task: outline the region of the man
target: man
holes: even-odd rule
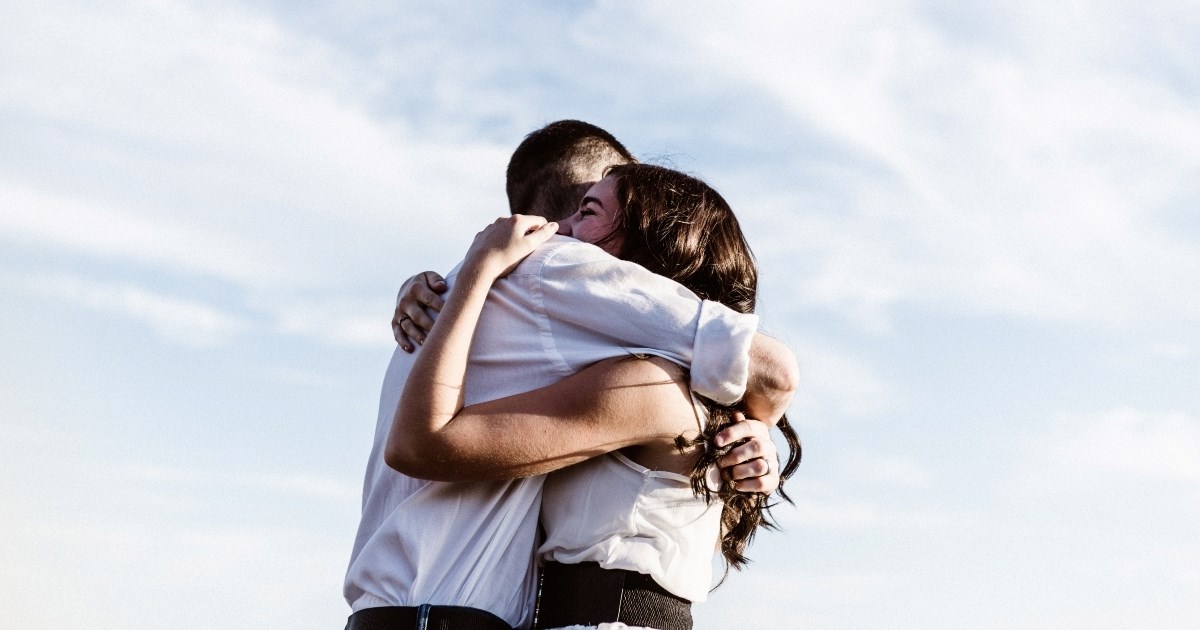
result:
[[[362,517],[343,591],[353,610],[348,628],[502,628],[527,626],[532,615],[537,518],[542,477],[471,483],[426,482],[392,471],[383,461],[383,447],[412,361],[408,354],[397,350],[385,376],[375,440],[366,475]],[[630,316],[619,291],[599,291],[596,271],[616,261],[593,255],[594,248],[578,243],[579,249],[563,258],[572,264],[546,263],[547,290],[535,300],[515,289],[494,289],[487,299],[492,311],[480,322],[478,350],[473,346],[466,403],[471,404],[541,387],[563,377],[558,365],[522,364],[522,353],[548,338],[564,342],[562,363],[571,370],[634,348],[667,356],[693,367],[693,389],[710,398],[730,404],[742,396],[748,375],[753,384],[745,402],[752,407],[795,387],[789,355],[754,332],[756,318],[731,313],[671,288],[643,295],[654,307]],[[569,213],[585,189],[611,164],[633,160],[626,149],[602,129],[577,121],[559,121],[529,135],[514,154],[508,170],[510,206],[514,212],[561,216]],[[421,341],[422,307],[399,314],[393,324],[402,347]],[[436,307],[440,277],[423,273],[405,286],[423,288],[424,304]],[[662,285],[664,278],[631,277],[628,265],[615,281],[634,286]],[[535,316],[558,327],[539,338],[539,329],[529,327]],[[585,268],[588,277],[571,278]]]

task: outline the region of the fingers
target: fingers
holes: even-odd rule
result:
[[[406,344],[401,338],[402,334],[408,342],[418,345],[423,344],[429,331],[433,327],[434,319],[427,311],[414,301],[410,300],[402,300],[395,313],[392,322],[394,335],[402,346]],[[405,351],[412,351],[407,347]]]
[[[447,291],[447,285],[438,273],[429,271],[416,275],[403,285],[397,299],[397,315],[410,315],[421,327],[428,328],[418,317],[418,313],[422,312],[427,309],[439,312],[444,306],[444,300],[439,294]]]
[[[738,421],[720,432],[714,439],[718,446],[732,445],[728,452],[718,458],[717,464],[722,470],[734,489],[740,492],[755,492],[770,493],[779,487],[779,466],[777,449],[769,434],[769,426],[754,419],[747,419],[742,413],[735,413],[734,418]]]
[[[409,338],[403,328],[402,323],[408,320],[399,320],[398,316],[394,316],[392,322],[393,335],[400,348],[406,352],[411,353],[415,350],[415,342]]]
[[[407,324],[406,329],[410,337],[414,338],[418,343],[424,343],[425,337],[432,328],[435,320],[425,309],[420,308],[406,313],[408,316],[405,322]]]
[[[418,329],[409,316],[401,310],[397,309],[392,320],[393,335],[401,349],[410,353],[415,350],[415,346],[424,341],[425,331]]]
[[[428,271],[420,274],[422,282],[414,283],[411,291],[412,297],[426,308],[439,312],[444,305],[444,300],[440,294],[448,291],[448,286],[443,278],[437,272]]]
[[[728,468],[727,470],[731,479],[736,481],[747,480],[760,477],[769,473],[771,469],[768,459],[764,456],[755,458]]]
[[[516,266],[540,245],[556,233],[558,224],[548,222],[544,217],[518,214],[500,218],[476,235],[460,271],[469,269],[473,272],[479,272],[488,280],[494,280],[504,276],[514,270]]]
[[[558,233],[558,222],[546,222],[536,227],[530,232],[525,234],[532,251]]]
[[[770,437],[769,428],[766,424],[753,419],[746,419],[744,415],[737,411],[733,417],[737,421],[717,434],[713,440],[718,447],[733,445],[731,449],[717,460],[718,465],[723,468],[728,468],[755,458],[767,456],[776,457],[777,449]]]
[[[743,461],[735,465],[722,468],[734,489],[740,492],[772,492],[779,487],[780,479],[780,466],[777,455],[773,449],[765,449],[771,452],[765,452],[760,456]]]
[[[432,326],[431,322],[427,327],[423,327],[416,322],[410,317],[406,315],[401,315],[398,319],[394,321],[394,329],[399,328],[400,333],[404,335],[410,343],[418,346],[424,343],[428,334],[428,331]],[[431,321],[428,316],[422,313],[424,319]],[[412,351],[406,347],[405,351]]]
[[[515,214],[511,218],[511,224],[514,235],[520,235],[523,239],[524,243],[531,251],[557,233],[558,227],[557,222],[550,222],[542,216]]]
[[[432,328],[434,320],[429,311],[439,311],[444,305],[444,299],[438,294],[447,291],[447,286],[443,278],[436,272],[428,271],[413,276],[402,285],[397,297],[397,304],[392,321],[393,336],[405,352],[412,352],[416,345],[423,343],[428,332]]]
[[[775,492],[779,487],[779,462],[770,463],[763,458],[751,462],[747,462],[731,469],[733,475],[730,481],[735,491],[742,492],[761,492],[766,493]]]
[[[755,436],[769,436],[769,428],[766,424],[753,419],[748,419],[742,412],[734,412],[733,416],[735,423],[727,427],[716,435],[714,439],[716,446],[721,447]]]
[[[539,229],[547,224],[548,220],[543,217],[535,215],[513,214],[511,218],[515,233],[524,235],[528,235],[534,231]]]
[[[429,311],[438,312],[444,307],[445,300],[438,294],[447,291],[447,285],[440,275],[435,272],[429,271],[420,275],[421,281],[414,283],[409,293],[398,308],[403,311],[402,316],[407,316],[407,321],[401,322],[407,335],[419,344],[423,344],[428,333],[434,325],[435,318]]]

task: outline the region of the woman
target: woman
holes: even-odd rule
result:
[[[389,441],[389,449],[406,440],[447,444],[484,474],[518,475],[545,472],[546,462],[575,462],[606,452],[613,452],[554,474],[547,480],[542,511],[547,540],[538,552],[546,563],[539,628],[614,621],[663,628],[690,627],[690,602],[703,600],[709,587],[711,550],[718,539],[726,561],[736,567],[746,562],[742,552],[763,517],[765,494],[740,494],[711,475],[721,447],[746,436],[764,456],[741,464],[762,474],[774,458],[773,446],[763,431],[746,430],[730,408],[692,400],[684,371],[663,359],[613,358],[543,389],[463,408],[461,397],[471,339],[490,285],[510,271],[557,227],[533,216],[499,220],[476,237],[446,303],[407,381]],[[578,212],[558,230],[681,283],[700,296],[746,313],[754,308],[757,273],[736,220],[724,199],[702,182],[668,169],[641,164],[617,166],[583,198]],[[798,462],[798,449],[792,448],[783,476],[789,476]],[[530,436],[552,431],[553,438],[529,447]],[[787,404],[786,399],[766,415],[779,418]],[[781,422],[790,445],[799,446],[789,426]]]

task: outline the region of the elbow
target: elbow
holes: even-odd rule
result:
[[[761,334],[756,334],[750,350],[750,377],[747,388],[774,398],[785,397],[789,400],[799,387],[800,374],[797,360],[793,352],[782,342]]]
[[[422,479],[431,479],[428,462],[430,454],[428,435],[419,431],[423,425],[413,421],[415,417],[406,411],[406,407],[402,405],[397,408],[389,435],[383,450],[383,458],[386,464],[395,471],[410,477]]]
[[[421,479],[420,460],[410,441],[402,440],[389,440],[384,450],[384,461],[389,467],[402,474]]]
[[[795,355],[783,343],[762,335],[756,335],[756,343],[751,349],[751,373],[747,385],[746,397],[743,402],[749,415],[773,425],[786,411],[799,387],[800,371]]]
[[[782,415],[790,404],[799,386],[799,369],[794,357],[789,361],[782,361],[771,370],[760,373],[754,387],[762,398],[776,412],[771,414],[773,420],[777,420],[777,415]]]
[[[799,387],[800,373],[798,362],[794,354],[785,348],[785,356],[781,357],[780,363],[770,386],[782,397],[786,397],[789,402],[797,391]]]
[[[460,481],[459,470],[452,464],[453,458],[434,440],[409,439],[388,441],[384,449],[383,456],[385,463],[395,471],[412,478],[434,481]]]

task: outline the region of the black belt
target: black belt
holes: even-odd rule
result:
[[[467,607],[431,605],[416,606],[393,606],[368,608],[357,611],[349,617],[346,630],[514,630],[504,620],[489,612],[479,609]]]
[[[631,571],[601,568],[598,563],[563,564],[550,562],[543,566],[538,608],[534,625],[534,629],[553,628],[574,625],[595,625],[608,622],[621,622],[631,626],[640,626],[669,630],[692,630],[691,602],[668,592],[647,575]]]

